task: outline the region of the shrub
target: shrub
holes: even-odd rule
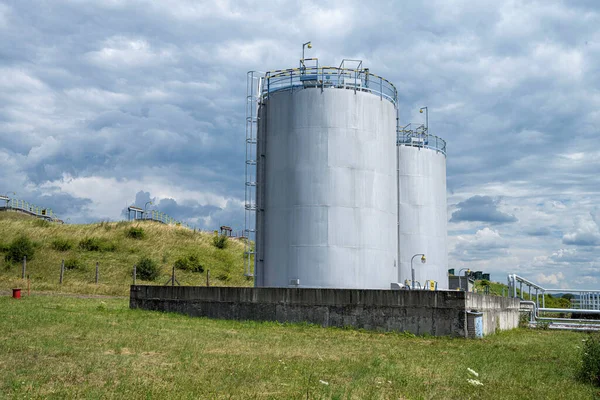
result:
[[[137,275],[140,279],[144,280],[153,281],[160,276],[160,269],[157,263],[153,260],[147,257],[143,256],[138,262],[136,268]]]
[[[218,274],[216,278],[221,281],[226,282],[230,281],[231,279],[231,274],[228,272],[223,272],[219,274]]]
[[[228,237],[224,235],[214,235],[213,238],[213,244],[216,248],[220,249],[224,249],[227,247],[228,243]]]
[[[51,242],[51,248],[54,250],[64,252],[72,249],[73,245],[72,241],[66,239],[58,238]]]
[[[200,263],[199,259],[194,255],[188,255],[190,256],[183,257],[176,260],[174,264],[175,268],[186,271],[204,273],[204,267]]]
[[[79,243],[79,248],[83,250],[90,251],[100,251],[100,240],[96,238],[84,238],[86,239],[82,239]]]
[[[114,243],[98,238],[84,238],[79,243],[79,249],[87,251],[103,251],[112,252],[116,250],[116,246]]]
[[[9,246],[6,244],[0,243],[0,252],[2,252],[3,253],[8,251]]]
[[[29,261],[33,258],[35,250],[34,248],[34,244],[28,237],[24,236],[20,236],[12,241],[8,247],[5,257],[5,260],[9,262],[19,262],[23,260],[25,255]]]
[[[128,238],[140,240],[144,238],[145,238],[145,233],[142,227],[131,227],[127,230],[126,235],[127,239]]]
[[[65,260],[64,268],[67,270],[83,269],[83,265],[81,261],[75,258],[70,258]]]
[[[584,381],[595,385],[596,386],[600,386],[600,334],[596,333],[597,334],[590,334],[584,343],[582,351],[582,361],[579,373],[579,378]]]

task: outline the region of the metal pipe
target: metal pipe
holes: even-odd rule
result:
[[[415,254],[411,259],[411,286],[413,290],[415,289],[414,284],[415,286],[415,271],[413,265],[413,261],[415,257],[419,256],[423,257],[421,259],[422,263],[425,263],[425,254],[421,253],[417,254]]]
[[[600,314],[600,310],[590,309],[574,309],[554,308],[539,308],[539,312],[548,312],[565,313],[569,313],[588,314]]]

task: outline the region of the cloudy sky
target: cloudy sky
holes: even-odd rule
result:
[[[252,1],[56,0],[48,1],[0,1],[0,192],[15,191],[19,198],[54,209],[62,218],[75,222],[122,219],[125,205],[153,200],[156,208],[206,230],[226,223],[239,230],[243,227],[245,71],[296,67],[301,53],[301,43],[312,39],[314,48],[309,52],[325,65],[336,65],[343,58],[362,59],[371,71],[392,80],[399,89],[401,122],[423,121],[420,106],[429,106],[430,131],[448,140],[448,202],[450,267],[489,271],[494,279],[504,281],[507,272],[516,272],[549,287],[600,286],[600,4],[596,1],[472,1],[382,2]]]

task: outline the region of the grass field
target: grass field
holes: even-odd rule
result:
[[[149,221],[127,222],[107,222],[84,225],[64,224],[53,224],[15,212],[0,212],[0,248],[4,247],[17,237],[24,235],[35,242],[35,256],[27,264],[27,272],[30,276],[32,287],[36,290],[61,292],[129,295],[133,266],[143,256],[148,256],[161,266],[161,276],[154,282],[144,282],[138,279],[138,283],[163,284],[168,280],[174,263],[180,257],[195,255],[206,271],[210,270],[211,281],[213,285],[247,286],[253,284],[243,276],[243,261],[244,243],[236,239],[229,239],[226,249],[219,249],[212,245],[213,233],[193,231],[183,227],[169,226]],[[21,280],[21,263],[7,263],[0,252],[0,290],[25,285]],[[177,270],[177,278],[182,285],[205,285],[207,272],[202,273]],[[79,248],[80,241],[87,238],[93,238],[101,241],[110,251],[87,251]],[[80,264],[79,268],[66,271],[63,285],[58,285],[62,259],[74,260]],[[145,237],[140,240],[128,238],[126,233],[132,227],[143,227]],[[71,249],[64,251],[56,251],[51,244],[58,239],[71,244]],[[95,285],[95,265],[98,261],[100,268],[100,285]]]
[[[224,398],[289,399],[321,398],[356,399],[590,399],[598,395],[598,389],[574,380],[581,344],[586,334],[537,330],[516,330],[476,340],[413,337],[397,333],[382,333],[269,323],[220,321],[129,309],[126,299],[75,298],[55,295],[26,297],[17,301],[6,296],[0,297],[0,398]],[[478,379],[483,385],[474,386],[466,381],[470,378]],[[466,368],[478,371],[479,378],[472,377]]]

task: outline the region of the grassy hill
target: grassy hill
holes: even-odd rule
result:
[[[27,272],[30,276],[32,290],[57,291],[97,294],[128,295],[132,277],[133,266],[138,263],[141,257],[147,257],[158,263],[160,274],[157,279],[151,282],[138,279],[138,283],[163,284],[169,279],[173,265],[179,260],[192,260],[194,265],[201,265],[205,272],[192,272],[188,270],[176,269],[177,280],[183,285],[206,285],[207,270],[210,270],[210,284],[218,286],[252,286],[252,281],[243,276],[243,261],[244,243],[237,239],[227,239],[225,249],[218,248],[213,244],[214,233],[196,232],[183,227],[169,226],[150,221],[116,222],[105,222],[83,225],[65,224],[55,224],[14,212],[0,212],[0,289],[19,287],[25,288],[26,284],[21,279],[21,262],[10,262],[5,260],[10,242],[23,235],[34,243],[34,255],[27,263]],[[74,268],[65,270],[63,285],[59,285],[60,266],[63,259]],[[95,284],[95,262],[99,262],[100,284]]]

